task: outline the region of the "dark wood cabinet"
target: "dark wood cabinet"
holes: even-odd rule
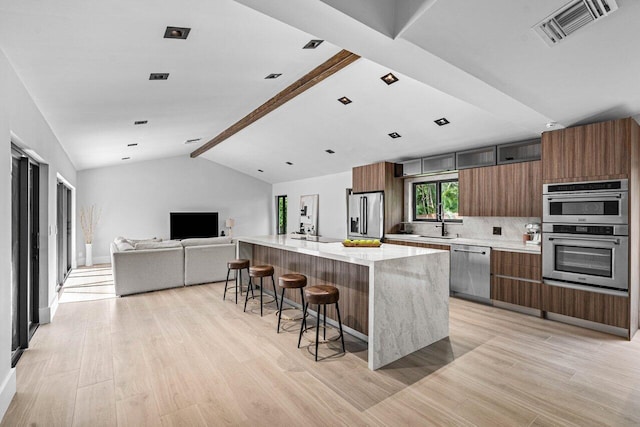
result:
[[[403,199],[404,195],[402,178],[396,176],[396,164],[388,162],[381,162],[379,163],[356,167],[352,171],[352,190],[354,193],[375,192],[380,191],[384,192],[384,233],[386,234],[398,232],[403,213]]]
[[[630,306],[628,297],[618,296],[548,285],[542,285],[542,310],[548,312],[555,313],[599,323],[627,329],[629,328],[629,310]]]
[[[541,254],[492,250],[491,259],[491,299],[517,305],[538,309],[542,309],[541,298]]]
[[[449,251],[450,247],[448,245],[430,244],[431,243],[411,242],[392,239],[385,239],[385,243],[392,244],[417,247],[433,249],[445,250]]]
[[[542,145],[543,179],[544,183],[555,182],[565,182],[622,178],[628,178],[631,166],[631,141],[639,125],[631,118],[622,119],[551,131],[542,133]]]
[[[520,217],[542,217],[542,166],[541,161],[533,161],[480,168],[467,169],[459,171],[459,213],[463,216],[497,216]]]

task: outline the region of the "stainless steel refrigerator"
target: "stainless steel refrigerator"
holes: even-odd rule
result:
[[[384,225],[384,198],[382,192],[372,192],[374,193],[351,194],[348,199],[348,213],[347,217],[348,221],[348,239],[382,239],[384,231],[383,227]]]

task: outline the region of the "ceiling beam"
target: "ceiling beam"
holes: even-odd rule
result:
[[[360,58],[360,56],[346,50],[341,51],[293,83],[224,131],[192,152],[190,156],[194,158],[204,153],[243,129],[307,90],[328,77],[339,71]]]

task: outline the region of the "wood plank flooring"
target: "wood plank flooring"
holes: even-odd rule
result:
[[[53,323],[41,326],[17,366],[17,392],[0,426],[107,426],[330,425],[399,426],[403,425],[520,426],[571,425],[575,426],[640,425],[640,337],[629,342],[620,338],[457,299],[451,299],[451,336],[376,372],[367,369],[365,344],[347,335],[347,355],[337,355],[338,343],[320,349],[321,362],[315,363],[308,348],[297,349],[297,325],[288,324],[284,333],[276,334],[273,303],[261,319],[257,307],[250,313],[242,313],[242,304],[235,305],[232,298],[222,301],[223,282],[118,298],[61,304]]]

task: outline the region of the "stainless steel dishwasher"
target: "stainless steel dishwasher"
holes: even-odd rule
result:
[[[491,251],[490,247],[451,244],[450,271],[450,290],[452,294],[456,295],[472,297],[474,299],[483,299],[488,301],[490,298],[490,257]]]

